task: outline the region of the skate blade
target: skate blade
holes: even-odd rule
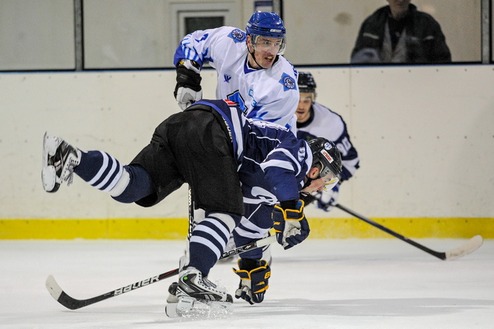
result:
[[[202,319],[210,319],[223,318],[227,317],[233,313],[233,303],[229,302],[207,302],[199,301],[193,298],[180,298],[178,303],[170,303],[165,306],[165,314],[171,318],[181,317],[179,318]]]
[[[172,318],[176,318],[181,316],[177,313],[177,304],[179,303],[168,303],[165,307],[165,313],[167,317]]]
[[[59,189],[61,182],[56,176],[56,170],[54,166],[48,163],[49,157],[54,155],[57,147],[61,143],[54,138],[50,136],[45,132],[43,139],[43,146],[42,167],[41,178],[43,187],[46,192],[53,193]]]
[[[58,147],[59,147],[63,140],[59,138],[54,136],[50,136],[47,132],[45,132],[43,138],[43,152],[44,158],[48,159],[48,156],[54,156]]]
[[[57,179],[55,169],[52,165],[45,167],[42,168],[41,179],[42,177],[42,183],[43,187],[46,192],[52,193],[56,192],[59,188],[60,187],[61,181]]]

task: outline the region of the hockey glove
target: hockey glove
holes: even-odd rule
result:
[[[327,212],[331,211],[333,208],[337,203],[338,198],[339,194],[339,188],[340,184],[336,184],[331,190],[318,192],[316,195],[317,205],[318,208],[322,209]]]
[[[304,208],[304,202],[300,199],[296,205],[295,209],[283,209],[280,205],[275,205],[272,213],[273,225],[276,235],[278,243],[282,245],[285,250],[290,248],[300,243],[308,237],[310,230],[308,222],[303,212]]]
[[[176,79],[177,83],[174,91],[174,95],[181,109],[184,110],[193,103],[198,100],[202,99],[202,89],[200,84],[202,79],[199,73],[199,65],[193,61],[187,60],[181,60],[177,66],[176,70],[177,74]]]
[[[240,259],[238,262],[239,270],[233,268],[234,273],[238,275],[240,278],[239,288],[235,291],[235,297],[238,299],[243,299],[252,305],[255,303],[261,303],[267,290],[269,287],[268,282],[271,275],[270,267],[265,260],[245,259]]]

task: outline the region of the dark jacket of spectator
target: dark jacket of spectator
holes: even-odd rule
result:
[[[382,7],[377,10],[362,23],[355,45],[351,55],[352,63],[374,62],[392,63],[444,63],[451,62],[451,54],[449,48],[446,43],[444,35],[439,24],[431,15],[417,10],[416,5],[410,4],[407,14],[401,20],[396,20],[391,16],[391,12],[389,6]],[[379,57],[377,61],[376,58],[366,59],[369,50],[374,51]]]

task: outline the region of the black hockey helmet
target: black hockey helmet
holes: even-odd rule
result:
[[[317,85],[311,73],[309,72],[298,72],[298,84],[299,90],[300,92],[309,93],[315,93]]]
[[[333,184],[334,187],[339,180],[339,178],[342,171],[342,164],[341,155],[339,151],[334,143],[322,137],[318,137],[313,139],[308,142],[312,152],[313,158],[313,166],[317,164],[321,165],[320,174],[320,178],[327,178],[329,184]]]

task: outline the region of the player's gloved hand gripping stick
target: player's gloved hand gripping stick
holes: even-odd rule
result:
[[[176,78],[177,83],[174,91],[174,95],[181,109],[184,110],[191,105],[196,101],[202,99],[202,89],[200,84],[202,79],[200,75],[199,64],[193,61],[187,60],[181,60],[178,64],[176,68],[177,75]]]
[[[303,212],[305,203],[301,200],[298,200],[294,208],[288,208],[283,205],[275,205],[274,209],[272,213],[273,225],[278,243],[282,245],[285,250],[291,248],[305,240],[309,236],[310,230],[308,222]]]

